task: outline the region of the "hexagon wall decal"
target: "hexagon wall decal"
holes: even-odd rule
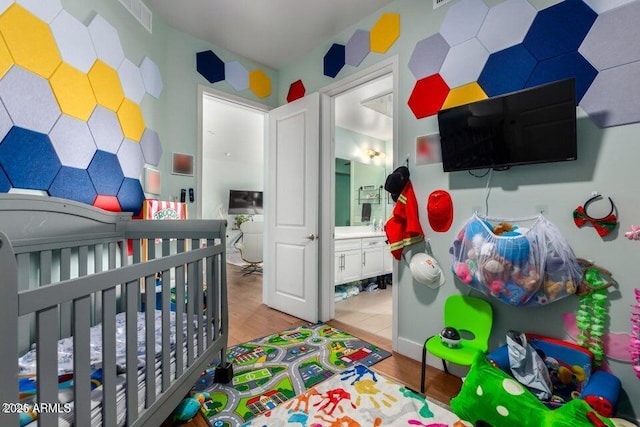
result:
[[[236,61],[232,61],[225,64],[225,72],[226,80],[236,91],[240,91],[245,90],[249,87],[249,72],[240,62]]]
[[[140,213],[145,196],[139,180],[129,178],[125,178],[117,195],[118,200],[123,212],[132,212],[135,217]]]
[[[438,73],[424,78],[417,81],[408,100],[408,104],[411,110],[418,119],[430,116],[436,114],[441,108],[449,92],[449,88],[443,79]]]
[[[86,122],[74,118],[66,115],[62,115],[49,134],[52,144],[62,165],[76,168],[85,169],[90,163],[97,149],[94,140]]]
[[[2,167],[0,167],[0,193],[4,193],[8,192],[11,188],[11,184]]]
[[[56,70],[50,78],[49,81],[55,96],[62,112],[78,119],[85,121],[90,117],[96,105],[96,100],[89,80],[86,74],[78,70],[67,63],[63,62]]]
[[[598,71],[576,51],[563,55],[554,57],[538,63],[527,82],[526,87],[531,87],[567,78],[575,77],[576,81],[576,100],[578,104],[598,73]]]
[[[507,0],[489,9],[485,19],[480,28],[477,37],[490,53],[494,53],[515,45],[521,43],[535,18],[537,11],[527,0]]]
[[[496,96],[523,89],[537,64],[537,60],[533,56],[521,43],[490,55],[477,81],[489,97]]]
[[[267,74],[263,70],[259,69],[258,70],[254,70],[249,73],[249,88],[256,96],[260,98],[264,98],[271,95],[271,81]]]
[[[163,89],[163,82],[159,68],[156,63],[147,56],[145,56],[142,61],[139,68],[144,84],[145,89],[148,94],[157,99],[158,99]]]
[[[121,212],[122,210],[120,206],[119,202],[116,196],[98,195],[93,202],[93,206],[109,211],[114,212]]]
[[[105,195],[116,196],[124,179],[123,173],[116,155],[98,150],[87,169],[90,177],[98,194]]]
[[[386,53],[399,37],[400,35],[400,14],[396,13],[383,13],[374,26],[370,29],[370,48],[371,52],[382,53]]]
[[[547,59],[573,51],[578,49],[598,15],[581,0],[566,0],[538,12],[528,32],[523,41],[524,46],[539,60]]]
[[[476,81],[481,73],[489,56],[489,54],[485,47],[474,37],[464,42],[452,47],[449,51],[442,65],[440,72],[443,79],[447,82],[448,86],[452,88],[460,86]]]
[[[50,196],[73,200],[87,204],[92,204],[96,198],[97,194],[94,186],[87,171],[88,170],[63,166],[54,179],[48,191]]]
[[[50,25],[52,33],[56,42],[63,61],[76,68],[82,72],[87,73],[97,58],[97,56],[87,27],[81,22],[69,13],[63,10],[54,18]]]
[[[584,0],[585,3],[598,14],[601,14],[608,11],[636,1],[637,0]]]
[[[0,143],[4,138],[11,128],[12,128],[13,124],[12,120],[2,102],[0,102]]]
[[[125,97],[136,103],[141,103],[146,92],[143,79],[139,68],[128,59],[125,58],[118,69],[118,73]]]
[[[47,190],[60,169],[61,165],[48,136],[45,134],[14,126],[7,134],[0,145],[0,163],[13,187],[38,190]]]
[[[0,17],[0,31],[12,56],[15,63],[45,78],[49,78],[62,60],[49,26],[44,22],[16,3],[5,11]]]
[[[409,61],[408,66],[415,78],[420,79],[438,73],[450,48],[448,44],[439,32],[417,42]]]
[[[118,151],[117,156],[123,173],[126,178],[140,179],[145,162],[140,143],[132,141],[126,138],[125,138]]]
[[[292,102],[300,98],[304,97],[306,90],[302,81],[303,80],[297,80],[290,85],[289,91],[287,95],[287,102]]]
[[[640,74],[640,60],[630,63],[600,71],[581,100],[580,105],[599,127],[607,127],[640,122],[640,111],[637,106],[640,98],[640,84],[629,84],[630,80],[635,82]]]
[[[451,90],[447,96],[441,108],[442,109],[451,108],[488,98],[486,94],[477,82],[474,82]]]
[[[0,36],[0,80],[14,64],[14,62],[4,40]]]
[[[215,53],[210,50],[206,51],[197,52],[196,57],[196,67],[198,72],[210,83],[214,83],[225,80],[225,67],[224,63]]]
[[[116,70],[109,66],[101,60],[97,60],[92,67],[88,74],[88,77],[92,87],[97,103],[113,111],[117,111],[119,107],[124,99],[124,93]]]
[[[117,30],[100,15],[96,15],[87,26],[98,58],[114,69],[118,69],[125,56]]]
[[[148,128],[146,128],[141,139],[140,144],[141,148],[144,158],[145,162],[153,166],[158,166],[163,152],[158,133]]]
[[[345,64],[358,67],[366,57],[370,51],[370,32],[362,30],[356,30],[349,40],[347,42],[345,46]]]
[[[334,43],[329,49],[325,55],[323,59],[323,65],[324,75],[330,77],[335,78],[336,76],[345,65],[345,46],[343,45]]]
[[[48,81],[41,77],[18,66],[13,66],[0,82],[0,96],[14,125],[46,134],[51,130],[61,113]]]
[[[637,42],[640,38],[640,2],[635,2],[601,14],[600,14],[583,41],[579,49],[583,57],[599,70],[605,69],[640,60],[640,47]]]
[[[145,125],[142,113],[139,106],[135,103],[125,98],[117,112],[118,119],[120,123],[124,136],[134,141],[139,142],[145,129]]]
[[[118,118],[114,112],[98,105],[88,121],[88,126],[96,145],[97,149],[111,153],[116,154],[124,138]]]
[[[40,0],[17,0],[15,1],[40,19],[47,23],[51,23],[56,16],[63,10],[62,5],[60,0],[48,0],[44,1]]]
[[[454,4],[448,9],[440,29],[440,33],[451,47],[469,40],[477,35],[488,11],[488,8],[483,0],[462,0]]]

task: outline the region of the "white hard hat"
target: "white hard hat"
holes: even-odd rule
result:
[[[412,257],[409,265],[412,274],[415,280],[431,288],[435,289],[441,286],[445,283],[445,277],[435,258],[425,253],[418,253]]]

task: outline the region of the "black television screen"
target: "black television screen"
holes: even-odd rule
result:
[[[235,215],[245,214],[246,215],[263,214],[263,195],[262,191],[230,190],[229,197],[228,214]]]
[[[517,165],[573,160],[577,160],[575,79],[567,79],[439,111],[438,119],[443,167],[444,172],[487,168],[502,169]]]

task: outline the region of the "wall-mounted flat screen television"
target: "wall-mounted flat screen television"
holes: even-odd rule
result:
[[[443,166],[444,172],[477,169],[492,168],[498,170],[516,165],[577,160],[575,80],[572,78],[558,81],[440,111],[438,115],[438,119]]]
[[[242,215],[240,214],[248,215],[263,214],[263,191],[230,190],[229,195],[228,214],[233,215]]]

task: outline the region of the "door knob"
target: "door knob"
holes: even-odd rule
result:
[[[312,241],[316,239],[318,237],[313,234],[311,234],[306,237],[306,238]]]

